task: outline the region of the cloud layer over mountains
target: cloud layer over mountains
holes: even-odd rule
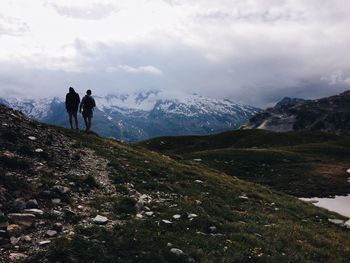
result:
[[[138,90],[160,89],[202,94],[208,96],[226,98],[263,107],[275,102],[284,96],[314,98],[337,93],[350,87],[350,37],[348,33],[350,2],[343,0],[308,1],[296,0],[219,0],[215,1],[203,0],[133,0],[127,1],[97,0],[83,0],[75,1],[61,0],[13,1],[7,0],[0,3],[0,96],[11,95],[15,96],[40,97],[64,94],[71,85],[81,92],[89,88],[100,94]]]

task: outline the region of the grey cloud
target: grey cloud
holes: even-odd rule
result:
[[[0,36],[3,35],[16,36],[20,36],[24,34],[30,30],[28,25],[20,19],[12,17],[8,17],[0,14]]]
[[[349,54],[350,38],[347,32],[350,19],[345,14],[350,9],[350,5],[342,0],[336,1],[272,0],[268,1],[198,0],[189,1],[167,0],[175,9],[178,5],[205,6],[197,9],[194,15],[194,26],[190,23],[185,27],[187,31],[179,36],[165,36],[158,32],[153,32],[152,38],[145,41],[107,43],[103,42],[92,43],[77,39],[72,45],[76,49],[78,62],[85,70],[81,72],[65,72],[57,70],[33,70],[15,65],[0,64],[0,91],[11,89],[27,93],[31,96],[48,95],[66,94],[66,87],[73,86],[82,92],[89,88],[93,89],[95,94],[102,94],[127,91],[134,89],[163,89],[171,91],[178,90],[190,93],[197,93],[213,97],[229,98],[239,102],[262,107],[270,106],[285,96],[307,98],[315,98],[335,94],[350,88],[348,81],[350,74]],[[244,31],[238,26],[240,20],[249,25],[248,31]],[[195,39],[193,46],[185,41],[187,36]],[[146,70],[156,72],[157,68],[162,74],[143,74]],[[246,10],[239,13],[239,9]],[[129,74],[137,72],[142,74]]]
[[[196,93],[212,97],[223,98],[229,98],[235,101],[262,107],[270,106],[285,96],[308,98],[314,98],[336,94],[350,87],[344,83],[330,84],[328,80],[322,79],[323,76],[330,76],[334,73],[333,65],[328,65],[326,60],[319,59],[314,63],[323,65],[316,67],[313,62],[315,58],[321,56],[320,51],[315,53],[301,56],[302,50],[288,48],[279,50],[274,46],[267,47],[263,43],[258,51],[256,45],[254,52],[249,52],[252,46],[240,47],[240,54],[219,63],[213,62],[206,59],[202,52],[193,48],[174,42],[172,48],[162,50],[154,43],[139,43],[129,44],[116,42],[107,44],[102,42],[91,44],[78,39],[74,45],[79,55],[80,63],[88,70],[81,72],[66,72],[57,70],[29,69],[16,64],[10,65],[0,64],[0,91],[11,89],[20,92],[29,97],[54,95],[63,96],[68,86],[74,86],[78,92],[83,92],[88,88],[92,89],[95,94],[104,94],[134,90],[147,90],[151,89],[173,91],[181,91],[187,93]],[[127,65],[131,68],[136,69],[145,65],[151,65],[155,68],[161,69],[163,75],[147,74],[132,74],[124,70],[112,70],[106,73],[106,68],[111,67],[117,68],[120,65]],[[350,75],[350,67],[342,67],[342,80]]]
[[[101,4],[95,3],[97,4],[92,4],[89,6],[67,6],[56,4],[50,4],[59,15],[78,19],[97,20],[101,20],[118,11],[117,7],[115,5],[109,4]]]
[[[300,11],[294,11],[287,8],[281,10],[275,11],[270,8],[265,9],[252,11],[249,10],[245,11],[241,9],[235,9],[230,12],[220,11],[217,10],[211,11],[200,12],[194,15],[194,19],[200,21],[216,21],[223,22],[221,21],[231,22],[235,21],[239,22],[262,23],[271,23],[285,21],[301,21],[307,18],[306,17],[305,13]]]
[[[118,43],[110,44],[100,43],[90,46],[83,42],[79,46],[79,51],[87,67],[92,68],[100,82],[101,91],[107,92],[115,90],[151,88],[193,92],[214,97],[226,97],[242,102],[264,107],[273,103],[285,96],[311,98],[316,96],[330,95],[348,88],[345,82],[331,86],[328,81],[323,80],[322,76],[332,74],[334,65],[328,63],[328,58],[322,56],[323,50],[314,50],[309,54],[304,54],[304,49],[291,46],[280,49],[267,41],[266,43],[258,43],[244,46],[244,42],[238,47],[241,52],[219,63],[213,62],[206,59],[201,51],[173,42],[174,46],[166,51],[160,51],[157,45],[148,43],[128,44]],[[131,75],[119,69],[106,74],[105,69],[112,65],[152,65],[161,69],[163,74],[162,78],[156,78],[150,75]],[[350,71],[350,67],[344,67],[344,80]]]

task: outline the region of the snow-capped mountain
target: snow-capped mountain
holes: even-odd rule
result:
[[[136,141],[161,136],[186,135],[202,135],[220,132],[228,130],[236,129],[261,110],[250,106],[236,104],[228,99],[216,99],[205,97],[198,95],[178,96],[170,95],[160,91],[148,91],[128,94],[117,94],[102,96],[94,96],[97,106],[94,117],[93,130],[102,135],[128,141]],[[1,99],[0,102],[16,109],[20,110],[29,116],[35,119],[53,124],[67,127],[68,122],[63,99],[55,97],[35,100],[33,99]]]

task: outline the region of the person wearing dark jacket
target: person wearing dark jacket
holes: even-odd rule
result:
[[[79,129],[78,122],[77,114],[80,101],[80,99],[79,94],[75,92],[75,91],[71,86],[69,89],[69,93],[67,93],[65,103],[66,109],[68,113],[69,117],[69,120],[70,126],[73,130],[72,117],[74,117],[75,121],[75,125],[76,129]]]
[[[83,98],[80,104],[80,113],[82,112],[86,128],[86,131],[89,131],[91,127],[91,123],[93,115],[93,108],[97,106],[96,105],[94,98],[91,95],[91,90],[87,90],[86,94]],[[82,110],[83,108],[83,112]]]

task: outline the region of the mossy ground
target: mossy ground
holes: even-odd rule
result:
[[[245,180],[265,185],[286,193],[302,197],[326,196],[348,194],[350,190],[350,185],[347,181],[348,175],[346,171],[350,166],[350,139],[330,134],[319,132],[299,132],[277,133],[261,130],[241,130],[210,136],[176,137],[157,138],[140,144],[150,149],[179,159],[192,160],[201,159],[201,163],[207,166]]]
[[[120,219],[122,223],[113,227],[95,226],[84,228],[76,226],[76,235],[70,239],[64,238],[59,239],[52,245],[48,255],[42,255],[54,262],[350,262],[350,231],[330,223],[327,218],[342,218],[341,216],[313,206],[285,194],[260,185],[244,181],[194,162],[180,162],[157,153],[149,151],[137,146],[126,145],[112,140],[101,138],[93,134],[80,133],[61,129],[62,133],[76,140],[76,146],[92,148],[99,155],[109,160],[112,178],[120,197],[105,196],[100,200],[95,200],[99,210],[104,209],[101,203],[111,203],[114,216]],[[303,158],[294,153],[301,149],[284,148],[280,149],[261,150],[264,154],[256,154],[260,149],[240,150],[236,154],[237,159],[244,153],[248,156],[259,156],[258,160],[268,158],[274,166],[280,156],[289,160],[288,166],[301,158],[300,163],[307,166]],[[153,216],[137,219],[128,199],[128,188],[131,184],[137,192],[153,197],[153,201],[148,205],[150,210],[154,212]],[[170,252],[171,247],[181,249],[185,255],[176,256]],[[243,165],[257,164],[257,160],[252,161]],[[180,219],[172,219],[175,214],[181,215]],[[170,220],[173,224],[166,224],[161,220]],[[188,218],[190,214],[197,214],[193,219]]]

